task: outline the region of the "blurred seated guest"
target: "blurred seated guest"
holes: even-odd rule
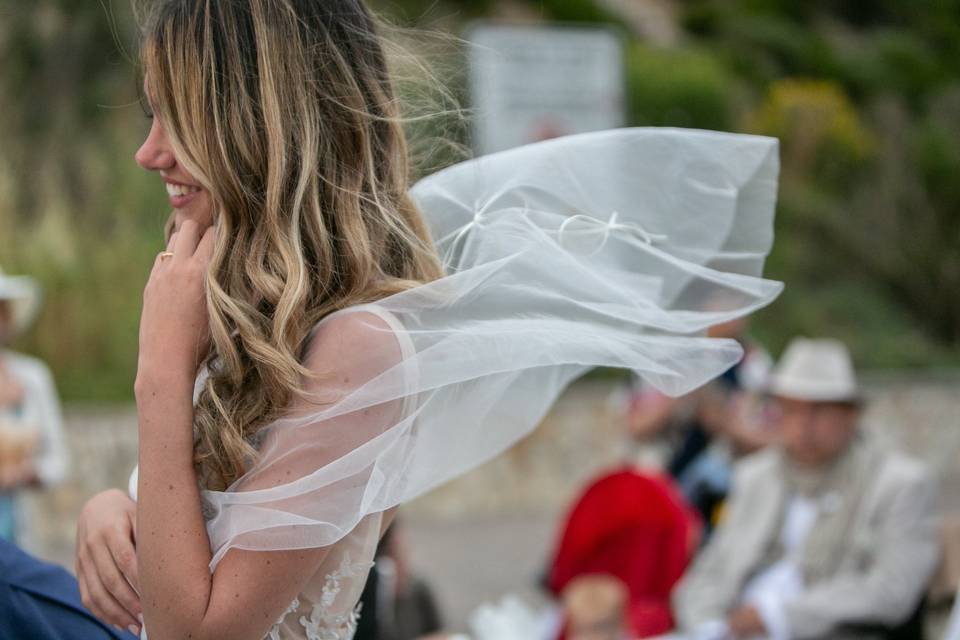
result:
[[[16,493],[25,487],[48,486],[61,481],[67,470],[67,453],[58,398],[49,370],[41,361],[6,349],[12,339],[26,329],[38,306],[38,288],[31,278],[6,276],[0,270],[0,537],[14,543],[16,536]]]
[[[960,640],[960,590],[958,590],[956,596],[953,600],[953,611],[950,615],[950,619],[947,623],[947,631],[943,635],[943,640]]]
[[[748,318],[739,318],[710,328],[710,337],[734,339],[740,343],[744,352],[743,358],[722,376],[696,392],[680,398],[670,398],[651,388],[639,387],[630,394],[628,421],[630,434],[642,452],[638,460],[642,467],[666,468],[679,483],[684,494],[700,513],[708,529],[729,488],[733,459],[754,452],[771,443],[773,435],[762,415],[762,394],[768,382],[772,361],[766,350],[747,336]]]
[[[942,640],[960,640],[960,590],[959,588],[956,597],[955,595],[953,609],[948,622],[946,631]]]
[[[495,602],[488,602],[481,605],[470,614],[468,622],[470,633],[463,636],[455,634],[451,636],[430,637],[430,640],[438,640],[443,637],[447,640],[556,640],[562,625],[562,608],[557,602],[545,602],[535,594],[509,593]]]
[[[940,556],[935,511],[935,488],[931,476],[920,463],[882,447],[860,426],[861,402],[850,357],[843,344],[830,340],[797,339],[790,344],[773,375],[770,390],[779,409],[780,444],[740,463],[724,522],[674,594],[674,612],[681,627],[697,637],[738,638],[811,638],[884,637],[915,614]]]
[[[434,597],[427,584],[416,576],[411,569],[406,537],[402,523],[398,518],[385,533],[378,546],[375,558],[375,564],[368,577],[361,599],[363,614],[360,618],[354,640],[413,640],[439,631],[442,627],[441,617]]]
[[[626,640],[635,636],[631,635],[627,617],[627,610],[629,599],[629,592],[625,584],[616,577],[602,574],[593,574],[577,577],[567,585],[562,595],[564,617],[566,621],[565,636],[566,640]]]
[[[670,607],[670,592],[685,570],[699,539],[699,518],[686,503],[669,478],[628,469],[604,475],[592,483],[575,503],[563,527],[546,584],[555,597],[569,605],[567,590],[583,576],[604,576],[623,585],[627,595],[625,607],[626,629],[632,637],[648,637],[666,632],[674,627]]]

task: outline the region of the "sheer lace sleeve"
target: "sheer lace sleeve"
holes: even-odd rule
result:
[[[212,568],[229,548],[269,550],[323,547],[340,540],[356,526],[364,514],[356,507],[374,502],[384,481],[377,457],[399,445],[391,441],[402,432],[412,413],[413,397],[408,393],[414,386],[410,339],[400,328],[395,317],[376,305],[351,308],[327,317],[317,326],[309,342],[304,364],[316,375],[306,386],[306,397],[298,400],[288,416],[264,429],[259,444],[260,458],[248,472],[224,492],[204,491],[205,508],[209,509],[208,530],[215,553]]]

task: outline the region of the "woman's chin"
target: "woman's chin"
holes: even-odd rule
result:
[[[186,221],[190,220],[196,223],[201,232],[214,224],[213,214],[209,211],[193,212],[185,209],[183,210],[176,210],[174,220],[175,230],[178,231]]]

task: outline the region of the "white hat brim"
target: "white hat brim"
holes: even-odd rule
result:
[[[844,384],[839,386],[835,382],[787,376],[779,376],[773,374],[767,391],[772,395],[780,397],[813,402],[845,402],[856,403],[862,401],[862,393],[856,386]]]
[[[12,317],[13,333],[18,334],[26,330],[34,319],[40,307],[40,288],[34,279],[26,276],[7,276],[0,274],[0,302],[8,302],[12,308]]]

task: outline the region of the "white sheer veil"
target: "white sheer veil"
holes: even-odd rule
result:
[[[230,549],[275,550],[332,546],[348,539],[363,539],[350,553],[361,563],[371,560],[377,535],[356,536],[361,524],[492,458],[532,430],[568,383],[596,366],[627,368],[671,396],[688,392],[732,366],[742,355],[736,341],[704,338],[707,327],[750,313],[774,300],[782,285],[761,278],[764,259],[771,247],[778,167],[776,140],[764,137],[671,129],[625,129],[560,138],[469,161],[426,178],[412,189],[447,268],[448,276],[367,305],[349,308],[328,316],[318,325],[306,356],[307,365],[324,373],[315,384],[315,402],[301,404],[265,430],[256,466],[225,491],[203,491],[213,555],[211,571]]]

